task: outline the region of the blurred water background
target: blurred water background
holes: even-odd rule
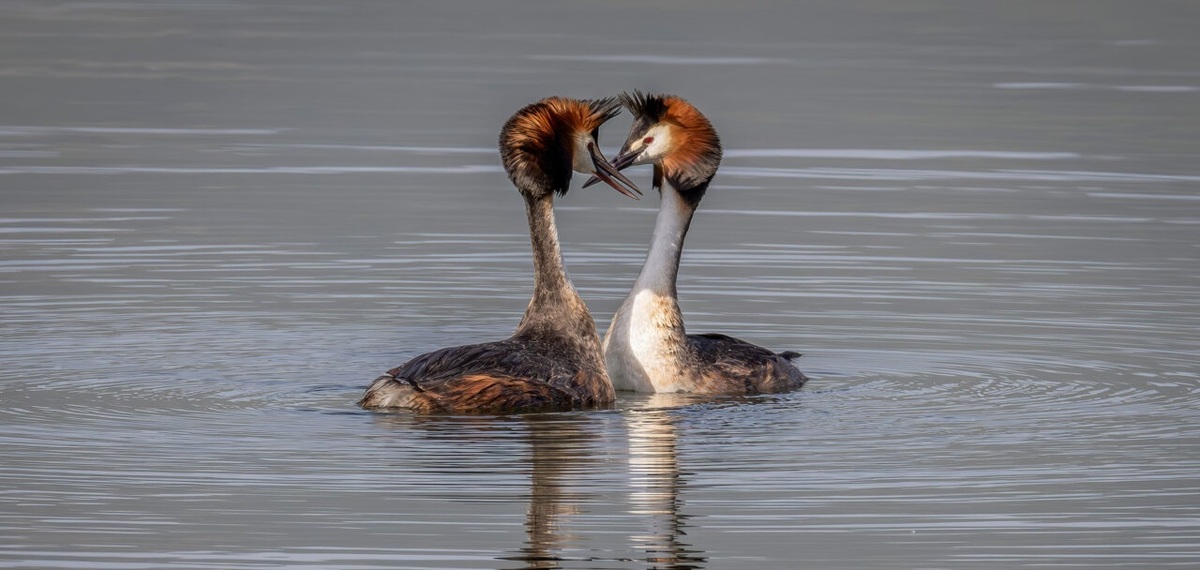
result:
[[[1200,564],[1200,57],[1200,13],[1195,2],[1033,1],[589,2],[13,1],[0,9],[0,567],[173,569],[590,568],[832,569],[1193,568]],[[778,350],[796,349],[813,381],[800,393],[740,400],[623,394],[612,410],[507,417],[429,418],[362,412],[353,402],[376,374],[428,349],[507,337],[530,298],[532,269],[523,206],[499,165],[494,142],[501,124],[516,108],[549,94],[594,98],[633,88],[682,94],[711,117],[726,147],[726,159],[691,228],[679,283],[690,332],[726,332]],[[602,329],[633,281],[649,240],[657,196],[635,202],[578,180],[557,208],[567,264]],[[629,125],[625,114],[601,132],[610,157]],[[648,189],[644,167],[629,174]]]

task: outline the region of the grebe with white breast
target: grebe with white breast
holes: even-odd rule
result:
[[[535,276],[533,296],[515,333],[506,340],[447,348],[418,356],[376,378],[358,404],[366,409],[404,408],[424,413],[502,413],[586,407],[608,404],[614,400],[613,386],[607,376],[594,320],[565,272],[552,208],[554,196],[566,194],[573,171],[594,175],[630,198],[641,192],[601,155],[596,140],[600,126],[620,112],[620,105],[614,98],[586,101],[553,97],[525,106],[510,118],[502,128],[499,142],[503,165],[525,201],[533,249]]]
[[[639,164],[653,164],[653,186],[660,190],[661,201],[647,258],[632,289],[614,316],[603,342],[606,366],[616,389],[644,392],[685,392],[709,394],[749,394],[780,392],[800,388],[808,379],[791,361],[800,355],[792,350],[779,353],[724,334],[686,334],[677,296],[676,282],[684,239],[693,216],[720,163],[722,151],[718,136],[708,119],[687,101],[676,96],[635,93],[618,96],[634,116],[631,132],[612,164],[620,169]]]

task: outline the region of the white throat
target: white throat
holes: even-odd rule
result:
[[[633,288],[634,292],[647,289],[663,295],[676,296],[676,281],[680,256],[693,211],[683,200],[677,191],[668,184],[664,184],[661,193],[661,201],[647,258]]]
[[[664,184],[661,194],[662,199],[646,261],[630,293],[618,310],[604,339],[605,360],[610,377],[617,389],[644,392],[673,392],[684,390],[681,358],[686,354],[686,335],[676,293],[676,280],[683,243],[694,211],[670,184]]]

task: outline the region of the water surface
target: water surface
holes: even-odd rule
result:
[[[464,4],[133,2],[8,4],[0,23],[0,400],[0,568],[847,568],[1191,568],[1200,562],[1200,312],[1200,121],[1195,8],[1186,3],[962,3],[822,2],[739,8],[678,3]],[[361,412],[352,404],[374,375],[428,349],[506,337],[529,300],[532,267],[522,205],[500,168],[494,145],[499,126],[519,106],[547,95],[598,96],[634,88],[677,92],[701,106],[720,131],[727,157],[691,228],[678,287],[690,332],[726,332],[779,350],[796,349],[813,382],[798,393],[745,399],[622,395],[613,409],[510,417],[419,417]],[[604,329],[641,265],[657,199],[637,202],[576,184],[557,209],[571,275]],[[605,146],[620,144],[629,120],[621,116],[602,135]]]

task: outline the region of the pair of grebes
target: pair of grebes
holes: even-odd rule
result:
[[[423,413],[506,413],[604,406],[615,400],[615,390],[739,395],[780,392],[800,388],[808,378],[790,361],[800,355],[791,351],[779,353],[723,334],[687,335],[677,299],[676,282],[683,242],[694,213],[718,168],[722,152],[717,134],[707,118],[688,102],[676,96],[635,93],[597,100],[547,98],[522,108],[503,125],[498,143],[504,167],[525,201],[534,255],[535,285],[533,296],[515,334],[501,341],[439,349],[416,357],[376,378],[358,404],[367,409],[408,409]],[[600,181],[635,199],[641,192],[620,170],[639,164],[653,164],[653,186],[661,191],[661,204],[647,258],[629,296],[623,301],[601,343],[593,318],[565,272],[552,206],[555,195],[565,195],[574,171],[593,176],[584,186]],[[619,114],[622,104],[635,116],[630,134],[611,163],[600,153],[597,140],[599,126]]]

